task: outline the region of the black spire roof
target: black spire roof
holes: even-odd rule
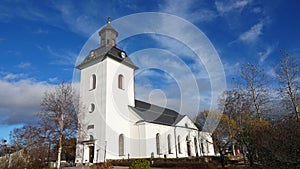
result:
[[[118,32],[111,26],[110,21],[110,17],[108,17],[107,25],[99,31],[100,41],[101,44],[99,48],[92,50],[89,54],[83,61],[83,62],[76,66],[76,68],[81,70],[82,69],[100,62],[104,60],[108,57],[113,59],[117,61],[134,69],[135,69],[139,68],[133,63],[129,57],[127,57],[124,51],[116,47],[116,39],[118,35]]]
[[[82,63],[75,67],[80,70],[95,64],[100,62],[104,60],[108,57],[113,59],[117,61],[134,69],[138,69],[138,67],[133,63],[129,57],[122,58],[121,54],[122,52],[126,53],[120,49],[116,47],[106,47],[102,46],[104,47],[100,47],[91,51],[89,55],[84,59]]]

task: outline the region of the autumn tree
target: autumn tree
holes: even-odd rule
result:
[[[285,51],[281,51],[281,55],[279,65],[276,71],[276,76],[280,86],[280,92],[283,97],[283,99],[285,99],[289,100],[289,103],[287,107],[292,107],[292,110],[298,122],[300,119],[299,104],[297,101],[297,97],[299,96],[300,82],[299,77],[300,79],[299,70],[300,68],[295,58]]]
[[[257,118],[262,121],[262,111],[267,109],[266,108],[265,106],[268,101],[267,93],[268,95],[267,88],[268,82],[263,69],[260,68],[253,64],[249,63],[242,65],[241,72],[242,85],[250,101]]]
[[[216,146],[217,150],[218,150],[221,157],[222,166],[224,167],[225,163],[225,155],[226,149],[234,144],[236,131],[236,122],[232,119],[228,118],[230,117],[224,114],[219,114],[221,117],[218,126],[213,133],[213,139],[214,143]]]
[[[74,136],[77,130],[77,116],[76,107],[74,104],[74,97],[71,85],[69,84],[63,83],[56,87],[54,91],[45,93],[41,103],[41,111],[39,114],[39,120],[46,122],[51,122],[46,124],[52,126],[54,132],[57,132],[58,138],[58,142],[57,163],[57,168],[60,168],[61,157],[63,146],[63,139]]]
[[[257,150],[258,144],[263,143],[259,141],[258,141],[262,134],[263,130],[269,128],[270,126],[269,122],[261,119],[252,118],[254,119],[248,119],[244,121],[244,124],[242,130],[239,131],[236,136],[238,142],[244,146],[246,150],[246,152],[244,152],[246,155],[251,167],[253,166],[258,157],[257,154]]]
[[[221,159],[221,163],[224,168],[225,166],[225,150],[232,144],[235,139],[236,129],[235,131],[236,125],[236,124],[234,120],[229,118],[226,114],[224,114],[217,112],[211,112],[207,110],[203,110],[205,111],[200,112],[195,118],[196,125],[199,127],[203,126],[207,118],[208,114],[209,114],[220,119],[218,125],[215,129],[212,134],[213,142],[215,149],[215,151],[219,152]]]
[[[256,143],[255,145],[260,163],[266,168],[300,168],[300,144],[298,144],[300,141],[300,129],[299,131],[300,123],[291,118],[287,118],[283,119],[277,123],[272,126],[264,126],[256,129]]]

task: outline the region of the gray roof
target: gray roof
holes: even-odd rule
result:
[[[121,56],[121,52],[122,52],[126,53],[124,51],[114,46],[115,47],[108,47],[102,46],[104,47],[100,47],[91,51],[87,57],[83,60],[84,61],[75,67],[80,70],[100,62],[104,60],[108,57],[113,59],[117,61],[134,69],[135,69],[139,68],[133,63],[129,57],[122,58]]]
[[[114,32],[115,34],[116,32],[116,36],[118,36],[118,32],[112,27],[111,26],[109,22],[108,22],[106,26],[101,30],[99,31],[99,35],[105,31],[109,30]]]
[[[141,121],[143,121],[160,124],[169,125],[174,126],[175,125],[185,116],[181,115],[175,111],[167,108],[165,108],[155,105],[144,102],[143,101],[135,100],[135,107],[128,106],[132,109],[132,110],[138,114],[143,120]]]

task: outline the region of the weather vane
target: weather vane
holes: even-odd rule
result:
[[[108,20],[107,23],[110,24],[110,16],[108,16]]]

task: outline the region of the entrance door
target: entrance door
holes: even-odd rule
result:
[[[93,163],[94,155],[94,146],[89,146],[89,162],[92,163]]]

